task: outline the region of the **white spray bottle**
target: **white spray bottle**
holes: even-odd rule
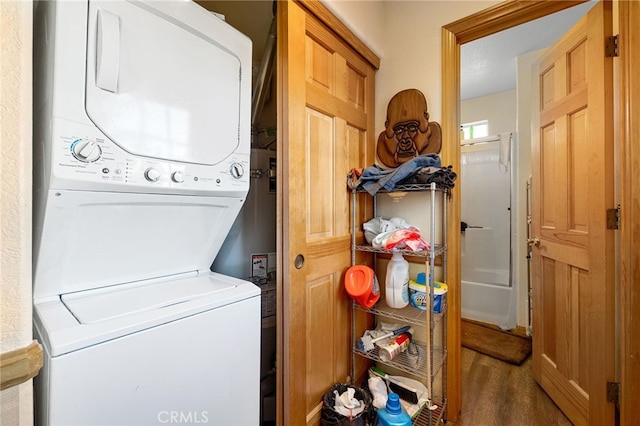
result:
[[[404,308],[408,303],[409,299],[408,294],[409,272],[409,264],[400,253],[394,253],[388,264],[387,269],[385,288],[386,304],[392,308]]]

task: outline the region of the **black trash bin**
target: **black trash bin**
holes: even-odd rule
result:
[[[323,404],[321,412],[321,426],[374,426],[377,413],[375,408],[372,404],[372,396],[368,390],[349,384],[343,383],[339,383],[332,386],[325,394],[323,398]],[[363,401],[365,408],[362,412],[351,418],[343,415],[335,411],[334,407],[335,403],[335,396],[334,391],[337,391],[339,395],[343,394],[350,387],[355,389],[354,397],[359,400]]]

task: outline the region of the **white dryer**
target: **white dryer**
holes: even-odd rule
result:
[[[251,70],[251,40],[192,1],[41,1],[34,6],[34,329],[45,350],[45,365],[36,379],[36,417],[39,424],[64,425],[137,425],[198,423],[216,425],[256,425],[259,419],[260,290],[249,282],[210,272],[209,268],[245,200],[249,185]]]

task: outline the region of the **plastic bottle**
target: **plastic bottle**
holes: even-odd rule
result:
[[[377,426],[411,426],[412,424],[411,417],[402,407],[399,400],[399,396],[395,393],[389,393],[386,405],[386,407],[378,409],[377,414]]]
[[[394,253],[387,267],[386,282],[385,286],[386,302],[389,307],[394,308],[404,308],[409,302],[408,288],[409,278],[409,264],[400,253]]]

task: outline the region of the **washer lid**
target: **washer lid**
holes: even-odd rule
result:
[[[207,296],[218,295],[221,301],[237,293],[238,281],[221,280],[219,275],[215,279],[212,275],[198,276],[189,276],[181,275],[169,281],[155,280],[148,282],[114,286],[91,291],[85,291],[62,295],[61,300],[77,320],[82,324],[91,324],[149,311],[157,311],[167,307],[187,303]]]
[[[110,340],[132,335],[139,332],[215,310],[222,312],[226,309],[235,309],[238,303],[248,303],[255,307],[255,316],[246,320],[250,321],[260,319],[260,288],[249,282],[205,270],[191,273],[72,293],[63,294],[59,297],[34,300],[34,326],[42,342],[48,349],[48,353],[53,357],[101,344]],[[233,323],[224,325],[233,328]]]

